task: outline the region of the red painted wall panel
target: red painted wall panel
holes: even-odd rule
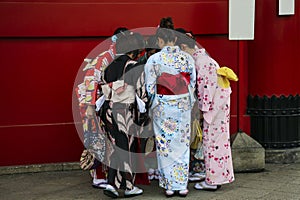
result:
[[[257,95],[261,96],[265,95],[270,96],[274,95],[278,96],[283,95],[295,95],[300,93],[299,80],[299,76],[300,70],[299,66],[300,60],[299,54],[300,38],[300,1],[295,1],[295,15],[285,16],[278,16],[278,6],[274,0],[265,0],[263,1],[256,1],[255,41],[249,42],[249,93],[252,95]]]
[[[4,91],[5,98],[0,98],[0,105],[4,106],[1,110],[6,114],[1,116],[0,125],[29,124],[45,123],[72,122],[72,111],[71,109],[73,86],[77,71],[86,55],[103,39],[88,39],[82,38],[78,39],[66,38],[61,38],[50,39],[44,38],[42,39],[0,39],[0,47],[1,57],[0,61],[1,71],[1,78],[0,82],[2,91]]]
[[[160,18],[172,15],[176,27],[183,27],[197,34],[198,42],[204,46],[211,55],[222,65],[226,65],[238,71],[238,46],[236,41],[229,41],[227,36],[228,30],[228,0],[207,1],[195,0],[188,2],[184,2],[167,0],[163,2],[156,1],[140,2],[136,0],[112,2],[105,2],[91,1],[87,2],[78,0],[62,2],[58,0],[54,2],[37,2],[15,1],[0,2],[0,54],[0,87],[4,98],[0,98],[1,111],[0,124],[0,151],[6,153],[1,158],[0,166],[7,165],[32,164],[41,163],[78,161],[83,148],[72,121],[72,100],[73,84],[78,70],[84,59],[102,40],[111,35],[115,27],[124,26],[131,28],[149,26],[153,27],[158,25]],[[233,92],[232,96],[231,129],[232,133],[236,133],[238,126],[238,108],[237,83],[232,83]]]
[[[28,39],[1,39],[0,44],[1,60],[0,58],[1,74],[0,83],[4,98],[0,98],[1,110],[2,114],[0,118],[0,151],[3,152],[0,165],[9,165],[61,162],[78,161],[83,147],[78,136],[73,123],[72,110],[72,98],[73,86],[77,71],[86,55],[103,39],[83,38],[78,39],[70,38],[30,38]]]
[[[0,166],[16,165],[37,164],[45,163],[68,162],[79,161],[80,156],[83,146],[79,138],[76,133],[75,128],[73,124],[57,125],[53,124],[49,125],[10,127],[1,127],[0,142],[0,149],[1,153]]]
[[[117,27],[121,26],[125,26],[129,28],[150,27],[154,27],[158,25],[161,17],[172,16],[175,22],[175,26],[180,27],[184,26],[188,29],[192,29],[197,34],[222,34],[227,33],[228,1],[198,1],[186,2],[159,1],[159,2],[110,2],[69,2],[65,3],[59,2],[55,3],[51,2],[21,2],[23,3],[6,2],[0,3],[1,12],[0,13],[0,24],[2,28],[0,30],[0,36],[16,37],[21,36],[31,37],[40,36],[110,36]]]

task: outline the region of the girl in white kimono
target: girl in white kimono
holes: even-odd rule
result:
[[[188,193],[187,184],[188,186],[189,161],[190,149],[189,151],[191,118],[191,110],[195,101],[193,96],[196,78],[194,62],[193,58],[188,54],[180,50],[179,46],[174,46],[176,40],[175,31],[169,29],[159,28],[157,32],[158,44],[161,51],[151,56],[148,60],[145,66],[145,76],[146,88],[152,102],[153,117],[153,126],[155,135],[158,165],[158,169],[160,173],[159,182],[159,186],[165,189],[166,196],[173,196],[176,190],[180,196],[186,196]]]
[[[216,190],[223,184],[234,182],[234,176],[231,151],[230,142],[229,122],[230,118],[230,98],[231,90],[228,79],[237,81],[237,77],[230,68],[224,67],[220,68],[217,62],[208,55],[204,48],[196,48],[194,40],[179,33],[177,44],[185,51],[192,55],[195,61],[197,76],[197,95],[199,103],[198,107],[203,113],[203,150],[205,163],[206,173],[205,181],[195,184],[194,188],[201,190]]]

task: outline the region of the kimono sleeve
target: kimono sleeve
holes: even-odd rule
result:
[[[113,61],[114,57],[114,47],[112,44],[109,50],[102,53],[96,58],[97,62],[94,64],[92,68],[87,71],[85,78],[86,86],[85,104],[90,105],[95,105],[95,103],[98,97],[98,92],[100,95],[101,91],[101,87],[98,86],[103,82],[102,79],[102,74],[104,69]],[[87,78],[88,81],[86,81]]]
[[[76,91],[80,106],[89,105],[90,105],[95,97],[93,96],[96,87],[94,73],[95,73],[94,66],[97,61],[96,57],[95,59],[85,59],[85,62],[87,62],[83,70],[84,74],[84,79],[82,83],[77,86]]]
[[[194,59],[190,56],[189,62],[190,64],[189,63],[190,67],[189,66],[190,70],[190,86],[193,88],[195,88],[196,84],[196,78],[197,80],[196,72],[195,63]]]
[[[100,83],[101,77],[101,69],[102,65],[105,60],[106,59],[102,56],[101,56],[97,58],[97,62],[96,65],[92,68],[88,70],[84,78],[85,80],[86,86],[85,84],[86,89],[86,93],[85,104],[88,105],[95,105],[96,100],[97,100],[98,84]]]
[[[145,82],[145,77],[144,64],[135,63],[135,64],[128,66],[125,71],[126,73],[124,78],[126,83],[127,83],[134,86],[136,91],[136,95],[145,103],[149,102],[148,101]]]
[[[136,85],[136,99],[137,105],[139,109],[138,109],[140,113],[146,113],[144,112],[148,111],[148,107],[149,101],[148,96],[146,91],[145,74],[144,70],[143,70],[137,80]]]
[[[97,96],[97,90],[98,88],[97,79],[94,74],[97,73],[95,69],[91,69],[86,73],[85,80],[86,93],[85,104],[88,105],[95,105],[95,103]]]
[[[155,57],[153,56],[151,56],[148,60],[144,67],[145,73],[145,80],[146,90],[150,99],[150,100],[154,100],[153,99],[156,94],[156,83],[157,75]]]
[[[137,96],[145,103],[149,102],[148,101],[148,97],[146,89],[145,74],[145,72],[143,71],[137,81],[136,90]]]
[[[204,112],[207,112],[211,109],[213,102],[214,95],[216,91],[217,83],[217,75],[216,70],[218,67],[218,63],[208,56],[200,56],[196,59],[197,73],[197,95],[199,103],[199,109]]]

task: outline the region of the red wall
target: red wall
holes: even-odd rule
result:
[[[0,2],[0,64],[1,68],[0,79],[0,85],[2,93],[0,100],[1,109],[0,126],[0,149],[1,155],[0,166],[11,165],[78,161],[83,147],[75,129],[72,116],[72,96],[74,80],[81,64],[90,51],[104,39],[112,34],[114,29],[120,26],[131,28],[148,27],[156,27],[161,17],[172,16],[176,27],[183,27],[197,34],[198,40],[220,64],[230,66],[237,72],[239,64],[241,66],[238,41],[228,41],[228,0],[220,0],[206,1],[202,0],[185,2],[167,0],[140,2],[136,0],[109,2],[69,0],[61,2],[57,0],[49,2],[4,1]],[[238,130],[239,113],[245,113],[245,106],[239,106],[238,95],[238,83],[233,83],[231,126],[232,134]]]
[[[300,70],[299,66],[300,60],[299,52],[300,42],[300,1],[295,0],[295,15],[285,16],[278,16],[278,6],[274,0],[264,0],[262,1],[256,1],[255,28],[255,40],[250,42],[249,43],[249,93],[252,95],[257,95],[261,96],[265,95],[270,96],[274,95],[278,96],[283,95],[295,95],[300,93],[300,86],[299,76]]]

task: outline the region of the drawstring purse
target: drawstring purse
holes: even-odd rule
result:
[[[195,119],[193,122],[192,126],[192,130],[195,134],[196,133],[194,141],[191,143],[190,148],[192,149],[196,149],[196,153],[195,153],[194,157],[199,160],[203,160],[204,159],[203,150],[202,135],[202,131],[201,126],[199,120]]]

